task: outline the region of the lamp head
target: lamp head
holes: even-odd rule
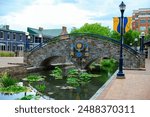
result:
[[[124,11],[126,7],[126,6],[123,1],[122,1],[120,5],[119,4],[120,10],[120,11]]]
[[[145,32],[141,32],[141,36],[144,37],[145,36]]]

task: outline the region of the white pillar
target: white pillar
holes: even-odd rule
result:
[[[148,46],[148,59],[150,59],[150,46]]]

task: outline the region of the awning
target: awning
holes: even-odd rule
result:
[[[5,44],[4,43],[0,43],[0,46],[5,46]]]
[[[20,47],[23,47],[25,45],[21,44],[16,46]]]

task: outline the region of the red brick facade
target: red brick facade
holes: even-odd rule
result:
[[[150,8],[142,8],[138,10],[134,10],[132,14],[132,29],[135,30],[140,31],[138,32],[143,32],[148,33],[148,28],[150,28]]]

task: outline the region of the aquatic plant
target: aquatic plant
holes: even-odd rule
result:
[[[73,87],[77,87],[80,86],[78,79],[74,77],[69,77],[68,79],[67,77],[67,82],[66,83],[71,86]]]
[[[42,76],[34,74],[31,74],[29,75],[25,78],[23,80],[31,82],[43,81],[44,79]]]
[[[76,76],[79,74],[77,69],[69,69],[67,73],[68,78],[69,77]]]
[[[93,75],[86,72],[78,72],[78,70],[76,69],[72,69],[68,71],[67,78],[67,84],[74,87],[77,87],[81,85],[85,85],[85,84],[89,83],[92,76]]]
[[[38,84],[40,85],[36,85],[35,87],[38,91],[43,92],[45,91],[46,87],[44,84]]]
[[[53,72],[49,75],[55,77],[55,79],[62,79],[63,78],[63,74],[62,69],[56,66],[54,70],[51,71]]]
[[[79,79],[79,83],[82,85],[88,84],[91,80],[92,74],[90,74],[86,72],[82,72],[81,74],[80,72]]]

